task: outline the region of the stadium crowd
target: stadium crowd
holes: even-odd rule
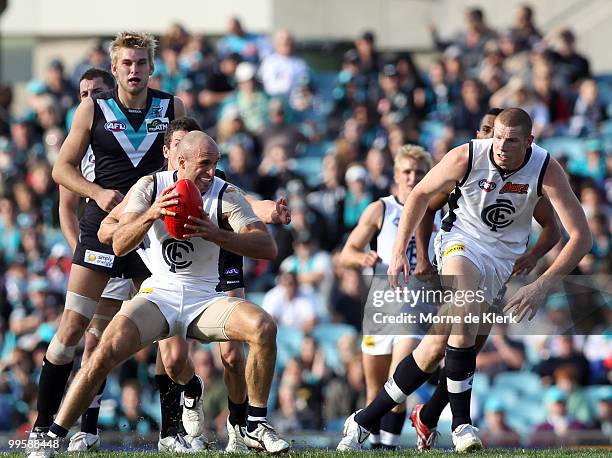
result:
[[[452,37],[441,37],[433,24],[430,30],[435,51],[418,67],[409,52],[385,53],[378,49],[373,32],[363,32],[342,56],[338,73],[319,72],[299,56],[300,46],[287,30],[277,30],[272,37],[247,31],[237,17],[230,20],[225,34],[215,42],[175,24],[160,37],[159,51],[150,85],[178,95],[189,112],[219,143],[228,180],[246,191],[267,198],[287,197],[292,213],[291,225],[271,227],[280,250],[277,262],[246,261],[247,295],[273,315],[279,324],[277,370],[274,385],[272,421],[280,431],[323,430],[338,431],[344,418],[366,402],[359,346],[362,304],[368,288],[360,270],[341,268],[336,259],[345,238],[369,203],[390,193],[393,155],[405,143],[422,144],[437,160],[453,146],[472,138],[489,107],[522,106],[533,118],[536,141],[562,162],[588,217],[594,241],[590,254],[579,264],[579,272],[606,283],[611,268],[612,133],[612,75],[593,75],[571,29],[539,31],[532,9],[522,5],[507,29],[491,29],[481,9],[466,10],[464,30]],[[0,431],[26,432],[35,406],[36,384],[45,350],[60,319],[72,256],[58,227],[58,189],[50,172],[74,113],[80,74],[89,67],[110,68],[108,54],[101,41],[70,73],[58,59],[49,63],[45,79],[28,83],[28,110],[17,114],[11,108],[12,88],[0,86],[0,323]],[[582,331],[589,336],[561,336],[577,305],[571,296],[551,296],[537,318],[547,323],[548,335],[515,336],[500,326],[477,359],[479,375],[474,384],[474,412],[486,445],[539,444],[537,431],[552,431],[561,438],[573,430],[595,429],[612,438],[612,337],[610,330],[612,303],[603,304],[598,321]],[[109,378],[100,421],[105,430],[148,432],[156,430],[159,407],[154,378],[155,351],[150,348],[137,353]],[[224,431],[227,400],[216,346],[193,345],[194,364],[205,383],[205,410],[211,431]],[[539,271],[558,250],[554,250],[537,266]],[[426,388],[414,396],[426,398]]]

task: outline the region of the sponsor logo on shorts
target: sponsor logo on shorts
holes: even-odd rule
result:
[[[239,269],[237,268],[226,268],[224,272],[225,275],[238,275],[239,273]]]
[[[105,122],[104,129],[110,132],[118,132],[126,130],[127,126],[126,128],[126,124],[120,121],[110,121],[106,123]]]
[[[504,184],[504,185],[500,191],[500,194],[510,193],[519,194],[525,194],[527,193],[529,188],[529,184],[524,184],[508,182]]]
[[[464,252],[465,250],[465,246],[464,244],[456,243],[457,244],[453,244],[446,248],[443,252],[443,257],[446,257],[453,253],[460,252]]]
[[[114,262],[115,256],[110,254],[104,253],[99,252],[91,250],[86,250],[84,257],[84,262],[95,265],[102,266],[108,268],[112,268]]]
[[[139,290],[137,294],[151,294],[154,290],[153,288],[149,287],[144,287]]]
[[[489,192],[495,189],[497,185],[496,184],[495,182],[492,182],[486,179],[483,179],[478,182],[478,186],[485,192]]]
[[[375,337],[376,336],[370,335],[364,335],[362,341],[364,346],[370,348],[371,348],[375,347],[375,342],[376,344]]]
[[[169,124],[169,118],[152,118],[150,119],[146,119],[145,122],[146,128],[148,133],[165,133]]]

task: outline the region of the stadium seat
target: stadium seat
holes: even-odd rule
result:
[[[283,368],[288,360],[299,355],[303,339],[303,333],[299,328],[284,326],[279,326],[277,332],[277,365]]]
[[[596,412],[598,401],[605,398],[609,399],[612,398],[612,386],[606,385],[595,385],[593,386],[589,386],[584,389],[584,394],[587,399],[592,412]]]
[[[541,147],[547,150],[553,157],[557,158],[563,155],[567,156],[571,160],[582,160],[584,156],[584,140],[579,138],[571,137],[550,137],[552,138],[541,139],[538,143]]]
[[[484,398],[491,387],[490,381],[487,375],[482,373],[476,372],[473,379],[472,390],[475,395],[479,397]]]
[[[336,345],[340,337],[346,334],[356,335],[356,331],[355,328],[347,324],[337,323],[324,323],[316,326],[312,333],[313,336],[319,344],[328,343],[332,343]]]
[[[496,376],[494,386],[495,389],[506,388],[511,388],[515,390],[519,393],[525,396],[536,396],[542,392],[542,387],[540,377],[532,372],[504,372]]]

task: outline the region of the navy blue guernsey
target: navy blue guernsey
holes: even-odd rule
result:
[[[146,107],[140,110],[126,108],[120,102],[115,88],[93,97],[94,105],[94,114],[90,142],[95,159],[95,183],[106,189],[115,189],[124,194],[142,177],[153,173],[165,164],[162,150],[164,134],[169,124],[174,118],[174,95],[149,88]]]

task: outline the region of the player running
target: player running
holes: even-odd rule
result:
[[[413,409],[410,415],[411,422],[417,433],[417,450],[427,450],[434,446],[438,435],[437,426],[440,416],[448,403],[448,396],[445,367],[441,367],[438,376],[438,383],[434,392],[429,400],[424,404],[417,404]],[[549,200],[543,196],[536,205],[533,216],[542,229],[535,244],[516,260],[512,274],[513,276],[526,275],[530,273],[540,259],[560,241],[560,232],[557,225],[554,212]],[[417,248],[428,245],[431,234],[432,222],[437,210],[441,208],[447,203],[448,197],[447,193],[441,193],[430,201],[428,210],[422,220],[420,230],[416,230]],[[492,138],[495,119],[503,110],[498,108],[492,108],[482,119],[476,135],[476,139],[485,139]],[[428,259],[421,257],[417,260],[416,273],[429,273],[432,269]],[[476,354],[482,349],[488,337],[488,330],[480,330],[476,340]],[[437,356],[442,360],[444,354]]]
[[[369,205],[362,215],[356,228],[351,232],[342,251],[340,261],[346,267],[374,268],[374,273],[370,295],[387,289],[387,279],[386,274],[392,253],[393,243],[397,235],[397,228],[404,203],[415,185],[422,179],[432,166],[432,160],[430,154],[417,145],[404,145],[394,158],[394,179],[396,186],[396,192]],[[427,327],[415,325],[406,330],[404,335],[394,335],[388,331],[379,330],[378,335],[365,335],[365,329],[361,347],[368,402],[372,401],[383,386],[388,377],[393,373],[398,363],[411,353],[427,331]],[[406,416],[405,405],[401,404],[382,417],[379,424],[375,425],[369,437],[372,448],[381,448],[392,449],[397,447]],[[407,254],[411,269],[415,268],[418,255],[414,237],[408,245]],[[411,313],[424,311],[428,306],[421,304],[414,308],[408,308]],[[370,250],[364,252],[365,247],[370,244]]]
[[[543,149],[532,143],[532,121],[527,113],[517,108],[510,108],[499,114],[495,122],[493,139],[473,140],[450,151],[415,188],[408,198],[401,219],[389,273],[392,286],[398,286],[398,275],[402,272],[408,278],[409,270],[405,249],[431,198],[456,183],[450,205],[451,210],[442,222],[442,229],[436,239],[436,254],[440,273],[453,278],[456,291],[473,292],[472,297],[483,297],[483,301],[468,301],[467,294],[463,308],[449,304],[441,313],[448,315],[449,311],[460,318],[459,323],[448,325],[444,332],[428,333],[411,355],[402,361],[373,402],[363,410],[350,416],[345,423],[344,436],[337,447],[341,450],[358,449],[375,422],[428,379],[439,363],[439,354],[444,352],[448,394],[453,415],[452,436],[456,451],[462,452],[481,449],[482,445],[470,420],[471,385],[475,368],[477,325],[470,325],[462,318],[469,314],[480,314],[491,303],[512,273],[516,259],[525,251],[535,205],[542,195],[547,195],[569,236],[569,240],[551,266],[535,281],[519,289],[505,307],[519,322],[527,315],[532,318],[554,284],[573,269],[591,247],[591,237],[583,210],[572,191],[562,167]]]

